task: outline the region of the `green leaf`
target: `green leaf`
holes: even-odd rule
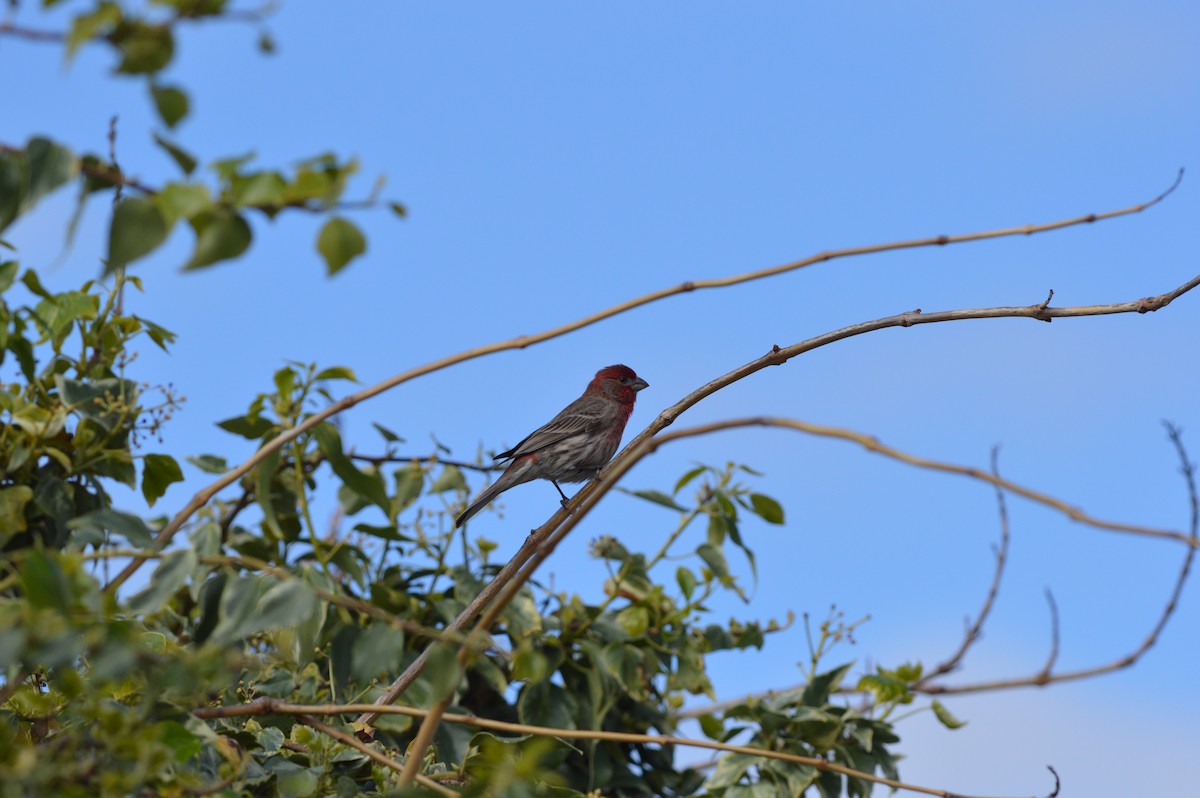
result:
[[[358,380],[353,370],[348,367],[342,366],[335,366],[321,370],[316,374],[314,379],[318,381],[331,380],[345,380],[357,383]],[[379,429],[379,425],[375,424],[376,428]]]
[[[32,500],[33,490],[24,484],[0,488],[0,542],[6,541],[12,533],[23,532],[27,531],[27,524],[25,516],[25,507]]]
[[[429,493],[439,493],[449,491],[462,489],[466,487],[466,481],[460,469],[455,466],[449,465],[444,467],[429,489]]]
[[[405,440],[389,429],[377,423],[373,422],[372,424],[385,440],[390,443],[403,443]]]
[[[7,261],[0,263],[0,293],[7,291],[14,283],[20,264],[16,261]]]
[[[512,654],[511,675],[512,680],[533,684],[545,680],[552,672],[549,661],[545,655],[528,640],[524,640]]]
[[[639,637],[645,634],[649,626],[650,618],[648,610],[643,606],[631,605],[618,612],[615,620],[630,637]]]
[[[21,203],[24,187],[24,159],[22,153],[12,153],[0,150],[0,231],[2,231],[14,221],[21,211]]]
[[[859,680],[856,686],[856,691],[861,692],[869,691],[873,693],[879,703],[894,701],[905,703],[911,702],[912,698],[908,683],[881,669],[879,673],[873,674],[864,674]]]
[[[678,494],[679,491],[698,476],[704,473],[708,468],[704,466],[698,466],[683,474],[677,482],[673,490],[673,494]]]
[[[170,226],[180,219],[190,219],[209,209],[213,203],[208,188],[204,184],[172,182],[164,186],[154,198]]]
[[[249,440],[259,440],[276,426],[268,419],[257,416],[246,415],[246,416],[233,417],[217,423],[220,428]]]
[[[417,463],[396,470],[394,474],[396,485],[394,495],[394,501],[397,512],[403,510],[419,497],[424,487],[424,469]]]
[[[356,680],[366,683],[375,678],[386,675],[394,671],[404,655],[404,633],[386,624],[374,623],[357,636],[352,645],[351,654],[352,672]]]
[[[169,224],[153,199],[142,197],[133,197],[125,200],[118,205],[113,214],[110,229],[106,273],[110,273],[150,253],[164,242],[169,232]]]
[[[820,707],[828,703],[829,697],[833,690],[840,686],[852,663],[848,663],[816,676],[812,679],[805,689],[801,700],[804,705],[810,707]]]
[[[679,565],[676,572],[676,580],[685,599],[689,601],[693,594],[697,585],[697,581],[695,576],[690,569]]]
[[[148,320],[134,316],[142,325],[147,334],[156,345],[165,352],[167,349],[167,345],[174,342],[176,338],[176,334]]]
[[[254,150],[244,155],[219,160],[211,163],[210,168],[214,170],[221,179],[225,181],[232,181],[235,175],[239,172],[240,168],[254,159],[255,155]]]
[[[967,722],[960,720],[953,715],[940,701],[934,700],[931,706],[935,716],[943,725],[949,729],[957,729],[965,726]]]
[[[153,133],[153,139],[175,162],[184,173],[189,176],[194,172],[198,162],[196,158],[176,144],[166,139],[157,133]]]
[[[28,269],[21,277],[22,283],[34,294],[44,299],[53,300],[54,296],[42,285],[36,273],[32,269]]]
[[[153,543],[153,534],[142,519],[131,514],[107,508],[96,510],[68,521],[66,526],[74,533],[73,542],[80,545],[89,544],[96,545],[106,540],[106,533],[120,536],[138,548],[149,548]]]
[[[668,508],[681,512],[687,512],[687,509],[678,504],[672,497],[660,491],[654,490],[637,490],[635,491],[622,489],[625,493]]]
[[[312,590],[298,580],[291,579],[278,581],[262,576],[244,576],[229,584],[222,593],[220,603],[220,618],[209,640],[218,645],[231,643],[267,629],[297,626],[318,610],[319,603]]]
[[[75,290],[56,295],[51,299],[40,302],[35,310],[38,320],[50,338],[59,341],[77,319],[96,319],[99,307],[99,296],[92,294],[86,294]]]
[[[30,549],[20,569],[20,577],[29,603],[35,607],[56,609],[64,612],[69,608],[71,596],[70,584],[57,560],[47,553],[34,549]]]
[[[722,756],[718,759],[716,765],[705,782],[704,787],[709,790],[714,790],[729,787],[737,783],[748,770],[753,767],[759,767],[771,761],[763,757],[737,753],[731,753]]]
[[[723,721],[711,713],[704,713],[699,719],[701,730],[708,738],[719,741],[723,740],[725,733],[725,726]]]
[[[143,469],[142,492],[149,506],[153,506],[157,500],[163,495],[170,484],[184,481],[183,474],[176,460],[171,456],[159,454],[146,454],[143,459]]]
[[[159,741],[171,751],[176,762],[183,763],[200,754],[204,747],[202,741],[182,724],[177,721],[163,721],[156,724],[157,733]]]
[[[340,434],[332,424],[322,423],[313,429],[313,435],[322,454],[329,463],[335,473],[348,488],[381,508],[386,515],[390,510],[390,501],[382,482],[377,475],[369,475],[359,470],[345,454],[343,450]]]
[[[232,183],[232,199],[236,204],[244,206],[273,207],[281,206],[284,202],[284,190],[287,184],[281,175],[276,172],[258,172],[248,175],[235,177]]]
[[[224,458],[209,454],[185,457],[187,462],[207,473],[214,474],[223,474],[229,470],[227,462]]]
[[[463,676],[463,669],[457,658],[457,645],[441,641],[435,641],[426,650],[428,655],[426,667],[424,673],[430,684],[431,695],[436,700],[450,695],[458,686]]]
[[[164,603],[184,585],[198,563],[196,552],[190,548],[168,552],[162,557],[147,586],[129,599],[128,606],[129,612],[140,615],[156,612],[163,608]]]
[[[185,270],[205,267],[221,261],[236,258],[245,252],[252,240],[252,233],[249,225],[243,217],[224,208],[216,208],[202,212],[189,220],[196,234],[196,242],[192,257],[185,266]]]
[[[124,20],[108,38],[121,51],[122,59],[117,68],[118,73],[131,74],[153,74],[165,68],[171,61],[174,51],[174,40],[169,24],[150,24]]]
[[[715,577],[723,583],[731,582],[731,577],[726,559],[721,549],[709,543],[703,543],[696,549],[696,553],[708,567]]]
[[[318,237],[317,248],[326,261],[328,274],[332,276],[340,271],[354,258],[364,253],[366,249],[366,240],[358,228],[352,222],[340,217],[332,217],[322,228]]]
[[[116,3],[105,1],[97,5],[94,11],[78,15],[73,20],[67,38],[67,55],[68,61],[72,58],[80,46],[120,22],[122,16],[120,9]]]
[[[403,535],[395,525],[387,525],[385,526],[360,523],[353,526],[353,531],[379,538],[395,541],[408,541],[412,539],[407,536]]]
[[[319,784],[316,773],[320,769],[315,768],[289,770],[276,774],[276,788],[280,798],[308,798],[316,794]]]
[[[572,696],[562,687],[549,680],[544,680],[538,683],[528,684],[522,689],[517,703],[518,717],[521,723],[564,729],[573,729],[577,727],[572,710],[575,702]]]
[[[22,201],[23,210],[30,208],[41,198],[73,178],[77,174],[79,166],[78,160],[70,150],[43,137],[34,137],[29,140],[25,148],[25,158],[27,165],[27,182]]]
[[[394,214],[401,218],[407,218],[408,213],[407,209],[403,204],[396,202],[389,202],[388,205]]]
[[[173,128],[189,113],[189,99],[186,93],[177,87],[151,84],[150,89],[155,106],[160,117],[168,128]]]
[[[753,511],[767,522],[774,524],[784,524],[784,513],[780,504],[774,499],[765,495],[756,493],[752,493],[749,497]]]

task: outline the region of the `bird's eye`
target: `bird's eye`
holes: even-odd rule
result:
[[[630,378],[626,377],[624,377],[620,379],[620,383],[627,385],[630,383]]]

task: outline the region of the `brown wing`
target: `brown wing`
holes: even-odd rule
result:
[[[549,422],[533,432],[510,450],[496,455],[495,460],[513,459],[536,452],[570,437],[595,431],[606,426],[611,422],[612,412],[611,401],[599,396],[585,395],[571,403]]]

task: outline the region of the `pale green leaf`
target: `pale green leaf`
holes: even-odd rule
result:
[[[352,222],[340,217],[332,217],[322,228],[318,237],[317,248],[326,261],[328,275],[335,275],[354,258],[364,253],[366,249],[366,240],[358,228]]]

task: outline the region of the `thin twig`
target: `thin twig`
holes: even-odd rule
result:
[[[2,22],[0,26],[0,34],[33,41],[46,42],[64,42],[66,37],[63,32],[35,29],[17,25],[11,22]]]
[[[187,520],[224,488],[238,479],[291,440],[331,417],[364,401],[411,380],[456,364],[505,350],[520,349],[558,337],[644,305],[699,288],[716,288],[757,280],[834,259],[880,252],[1038,233],[1141,212],[1161,201],[1173,191],[1182,178],[1182,169],[1172,186],[1153,200],[1123,209],[1045,224],[953,236],[944,236],[826,252],[784,265],[721,279],[686,283],[629,300],[594,314],[531,336],[523,336],[461,352],[400,373],[381,382],[338,400],[260,447],[251,457],[198,492],[163,528],[155,538],[155,545],[161,548],[169,542]],[[1156,299],[1157,305],[1147,299],[1142,301],[1139,312],[1159,309],[1200,281],[1200,275],[1192,283]],[[143,561],[135,560],[127,565],[105,589],[113,592],[141,567]],[[1094,313],[1078,309],[1074,315],[1094,315],[1127,311],[1104,309],[1112,306],[1102,306]],[[1002,315],[1036,315],[1027,312]],[[1059,309],[1062,315],[1069,315],[1069,309]],[[642,435],[654,434],[650,429]],[[898,322],[882,326],[897,326]]]
[[[438,464],[483,472],[491,472],[505,469],[505,464],[489,465],[458,460],[445,459],[437,455],[411,456],[397,455],[363,455],[351,453],[346,456],[354,460],[370,463],[378,466],[387,463],[423,463]]]
[[[1046,662],[1038,676],[1040,685],[1046,683],[1050,678],[1059,655],[1060,647],[1060,624],[1058,608],[1051,589],[1047,587],[1044,592],[1049,608],[1051,627],[1051,647]]]
[[[918,685],[925,684],[937,677],[954,671],[961,662],[970,648],[981,636],[983,627],[995,602],[1005,569],[1010,541],[1010,527],[1004,491],[1000,486],[996,484],[995,489],[1001,532],[1000,542],[995,551],[996,562],[991,583],[983,604],[974,622],[969,626],[959,647],[950,657],[931,670],[914,684]],[[999,446],[992,448],[991,457],[992,473],[996,478],[1000,478],[998,467]]]
[[[972,693],[1031,686],[1044,686],[1048,684],[1089,678],[1132,666],[1153,647],[1176,609],[1200,542],[1200,506],[1195,477],[1195,468],[1188,458],[1179,429],[1166,422],[1167,433],[1178,454],[1189,497],[1190,515],[1190,545],[1184,558],[1172,591],[1155,625],[1135,650],[1106,664],[1089,668],[1050,674],[1044,670],[1026,677],[954,686],[927,686],[920,688],[919,692],[934,694]]]

